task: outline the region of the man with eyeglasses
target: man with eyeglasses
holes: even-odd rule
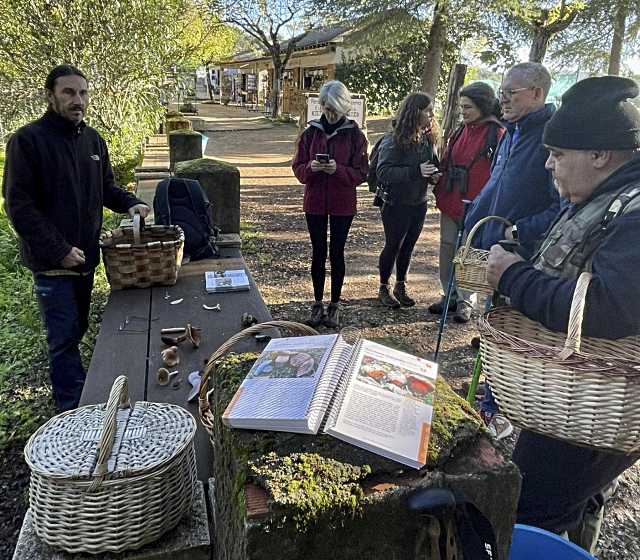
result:
[[[479,249],[488,250],[500,240],[517,240],[520,244],[520,253],[526,256],[533,254],[537,240],[541,238],[559,211],[559,196],[554,187],[551,173],[544,167],[548,152],[542,142],[543,127],[555,112],[554,105],[545,103],[551,84],[551,75],[541,63],[526,62],[514,66],[506,74],[499,92],[499,97],[507,130],[502,138],[493,161],[490,178],[470,209],[464,226],[467,232],[481,219],[487,216],[501,216],[514,225],[505,227],[502,221],[490,220],[478,230],[472,242],[473,246]],[[498,413],[498,406],[491,392],[489,384],[485,383],[485,394],[481,403],[480,412],[489,429],[498,440],[511,435],[513,428],[508,419]]]
[[[466,231],[470,230],[480,219],[490,215],[496,215],[507,219],[514,225],[507,228],[499,221],[491,221],[481,227],[474,237],[473,247],[487,250],[500,240],[517,238],[525,252],[532,254],[535,243],[547,229],[559,210],[559,199],[550,174],[545,168],[545,161],[548,154],[541,141],[544,126],[554,113],[555,106],[545,103],[551,84],[551,75],[541,63],[526,62],[514,66],[507,72],[499,92],[499,97],[507,130],[501,141],[494,159],[491,174],[487,184],[472,205],[465,223]]]

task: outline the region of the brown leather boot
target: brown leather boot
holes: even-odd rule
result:
[[[327,313],[323,321],[324,326],[331,328],[338,328],[340,325],[340,308],[339,303],[333,303],[333,302],[328,305],[327,309]]]
[[[312,305],[309,318],[307,321],[308,325],[314,328],[322,324],[325,317],[325,313],[324,306],[322,302],[316,302]]]
[[[393,296],[390,292],[388,284],[381,284],[379,289],[378,300],[385,306],[393,309],[397,309],[401,306],[399,302]]]
[[[406,292],[406,287],[405,282],[396,282],[393,291],[393,295],[397,300],[403,307],[408,307],[415,306],[416,303],[415,300],[408,296]]]

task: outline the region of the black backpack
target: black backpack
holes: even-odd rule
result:
[[[193,260],[215,257],[220,255],[215,243],[219,230],[213,225],[210,215],[211,204],[200,184],[197,180],[170,177],[159,182],[155,193],[153,203],[156,224],[167,225],[179,225],[185,233],[185,241],[184,252]]]
[[[379,152],[379,149],[381,142],[385,136],[384,135],[379,139],[377,140],[370,154],[369,159],[369,168],[367,176],[367,183],[369,187],[369,191],[372,193],[375,193],[379,184],[377,174],[377,168]]]

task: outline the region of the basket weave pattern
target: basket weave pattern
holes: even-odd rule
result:
[[[195,455],[192,441],[196,427],[192,416],[181,407],[165,404],[137,402],[133,410],[129,409],[126,377],[121,376],[115,381],[107,405],[92,405],[58,415],[41,427],[30,439],[25,448],[25,458],[31,470],[29,495],[36,533],[45,543],[68,552],[88,552],[94,554],[135,549],[155,540],[178,524],[183,515],[191,509],[197,481]]]
[[[145,288],[154,285],[175,285],[182,260],[184,245],[184,234],[180,226],[168,225],[160,225],[144,226],[144,221],[137,214],[134,218],[134,226],[120,227],[110,232],[103,233],[100,237],[100,241],[107,277],[113,290],[134,287]]]
[[[502,412],[514,423],[529,430],[584,446],[630,453],[640,449],[640,336],[634,336],[616,340],[581,337],[581,330],[586,294],[591,275],[583,272],[578,281],[570,314],[568,334],[550,331],[511,308],[502,307],[485,314],[480,321],[482,363]]]
[[[499,220],[507,226],[512,226],[511,222],[499,216],[487,216],[477,222],[468,234],[465,245],[459,249],[453,261],[456,287],[468,291],[489,295],[493,294],[494,288],[489,285],[487,281],[487,271],[488,251],[479,249],[471,248],[471,244],[474,237],[479,228],[487,222],[491,220]]]
[[[257,334],[269,329],[275,328],[289,333],[296,336],[310,336],[319,334],[316,330],[306,325],[300,323],[287,321],[267,321],[269,322],[260,323],[247,328],[232,336],[219,347],[210,357],[207,363],[201,380],[199,400],[199,412],[201,423],[210,435],[213,436],[215,418],[210,400],[212,390],[209,389],[209,384],[216,375],[216,363],[227,355],[234,345]]]

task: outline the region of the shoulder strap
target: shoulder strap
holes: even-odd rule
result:
[[[586,261],[593,253],[602,242],[608,233],[608,229],[618,216],[622,215],[629,206],[634,200],[640,200],[640,183],[635,183],[625,187],[616,195],[603,214],[598,226],[588,231],[577,253],[576,258],[580,258]]]
[[[479,151],[467,167],[469,170],[477,161],[486,156],[491,161],[495,152],[498,142],[497,130],[500,126],[498,123],[491,121],[488,124],[488,129],[483,147]]]
[[[168,178],[160,181],[157,186],[154,196],[154,204],[155,222],[159,224],[171,225],[171,212],[169,202],[169,194],[168,194],[170,183],[173,178]]]

